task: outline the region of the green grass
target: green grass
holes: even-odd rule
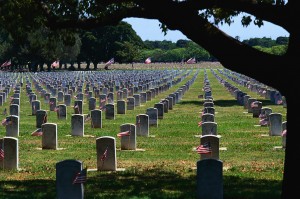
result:
[[[200,157],[192,149],[200,144],[200,139],[193,136],[201,133],[201,129],[196,125],[200,121],[199,114],[203,107],[203,100],[196,97],[200,94],[204,94],[202,90],[204,75],[203,68],[194,83],[184,95],[182,100],[164,115],[164,119],[159,120],[158,127],[150,127],[150,134],[156,137],[137,137],[137,148],[145,149],[145,152],[135,151],[120,151],[120,139],[116,136],[120,129],[120,125],[126,123],[135,123],[136,114],[144,114],[148,108],[174,92],[192,78],[196,70],[194,68],[192,73],[180,83],[174,86],[169,90],[160,94],[154,99],[133,110],[127,110],[125,115],[116,114],[116,120],[109,120],[103,119],[103,129],[92,129],[89,123],[85,123],[85,134],[95,136],[94,138],[69,136],[71,131],[71,121],[72,107],[67,107],[68,113],[66,121],[58,120],[54,112],[48,113],[48,122],[57,123],[58,135],[58,147],[63,150],[41,150],[41,137],[36,137],[29,135],[36,129],[35,116],[31,116],[31,108],[23,85],[21,95],[21,105],[19,148],[19,171],[10,171],[4,170],[0,171],[0,198],[10,199],[17,198],[56,198],[55,169],[55,164],[60,161],[68,159],[75,159],[83,161],[83,167],[96,168],[96,138],[103,136],[111,136],[116,137],[117,153],[117,168],[125,168],[125,171],[111,172],[88,172],[88,181],[84,184],[85,198],[116,198],[121,199],[180,198],[191,199],[196,197],[196,164]],[[222,136],[220,140],[220,147],[226,147],[227,151],[220,151],[220,159],[223,163],[224,198],[254,199],[273,199],[280,198],[283,174],[284,150],[274,150],[273,146],[281,146],[281,137],[262,137],[261,134],[268,134],[268,127],[255,127],[259,119],[254,117],[249,113],[244,113],[243,106],[239,106],[234,98],[217,80],[207,68],[207,73],[212,89],[216,113],[215,120],[218,125],[218,134]],[[237,87],[263,102],[263,106],[271,107],[274,112],[282,113],[285,122],[286,110],[282,106],[270,104],[267,100],[231,81],[227,80]],[[38,99],[41,100],[41,109],[49,110],[48,106],[38,94]],[[88,104],[85,98],[84,107],[84,114],[89,113]],[[1,127],[1,137],[5,137],[5,127]],[[9,108],[9,102],[6,102],[2,108]],[[225,77],[216,71],[221,77]]]

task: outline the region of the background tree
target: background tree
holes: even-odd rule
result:
[[[134,45],[134,44],[127,41],[126,41],[122,43],[121,42],[117,42],[118,45],[120,50],[116,51],[116,56],[114,57],[118,60],[120,60],[119,63],[127,62],[132,64],[132,68],[134,67],[133,64],[133,62],[139,61],[141,53],[141,47],[139,46]]]
[[[17,39],[23,39],[23,33],[44,25],[56,29],[67,28],[74,29],[79,28],[90,29],[101,26],[110,25],[115,25],[124,18],[135,17],[160,20],[162,31],[173,30],[179,30],[188,38],[201,46],[217,59],[227,68],[246,75],[279,90],[285,96],[289,106],[298,104],[298,100],[295,94],[296,87],[283,80],[282,76],[286,76],[297,81],[298,75],[293,69],[298,65],[298,58],[300,39],[300,31],[298,25],[295,21],[298,17],[298,10],[300,6],[300,1],[296,0],[226,0],[218,0],[214,1],[208,0],[188,0],[184,1],[162,0],[158,2],[134,0],[74,1],[26,1],[17,0],[13,1],[0,1],[1,26],[5,27]],[[263,26],[263,20],[270,22],[287,30],[290,34],[286,53],[282,55],[276,55],[264,52],[245,44],[221,31],[216,25],[224,23],[229,24],[233,22],[233,17],[243,13],[242,25],[247,26],[251,23],[259,26]],[[297,190],[289,186],[288,179],[297,179],[295,174],[299,174],[299,170],[293,169],[293,162],[299,162],[300,157],[297,153],[298,146],[292,143],[295,139],[294,133],[287,133],[285,168],[283,182],[282,196],[292,193],[297,194]],[[294,106],[287,111],[289,132],[297,122],[298,117],[292,117],[299,114],[299,106]],[[109,42],[104,48],[107,56],[110,49],[115,50]],[[268,70],[268,75],[261,75],[262,68]],[[285,70],[279,70],[284,66]]]

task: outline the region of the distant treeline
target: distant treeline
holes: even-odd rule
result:
[[[147,54],[155,60],[164,62],[165,60],[170,61],[174,60],[179,61],[183,58],[187,59],[191,57],[195,57],[197,61],[206,61],[215,60],[215,58],[211,55],[204,49],[200,47],[200,46],[189,40],[178,40],[177,42],[173,42],[164,40],[165,41],[151,41],[147,40],[143,42],[147,48],[143,50],[143,53]],[[274,54],[280,55],[285,53],[288,42],[289,37],[279,37],[275,40],[268,38],[265,37],[261,38],[252,38],[241,41],[248,45],[269,53]],[[176,55],[176,52],[181,52],[180,54]]]
[[[54,31],[44,28],[37,29],[25,36],[14,38],[2,27],[0,27],[0,65],[10,59],[11,62],[10,70],[26,68],[30,71],[44,70],[43,67],[46,63],[48,70],[51,70],[51,65],[54,61],[59,60],[59,69],[66,69],[68,63],[71,66],[67,69],[75,70],[74,64],[76,63],[80,71],[82,63],[86,64],[86,70],[97,68],[97,64],[106,62],[112,58],[119,63],[128,63],[143,62],[146,58],[151,57],[151,62],[184,62],[193,57],[198,61],[217,61],[212,55],[199,45],[189,40],[179,40],[175,42],[165,40],[161,41],[143,41],[132,28],[131,25],[125,22],[120,22],[118,26],[108,26],[95,29],[91,31],[82,30],[73,32],[64,30],[58,30]],[[288,41],[288,37],[279,37],[275,40],[265,38],[252,38],[243,42],[260,50],[274,54],[283,54],[286,50]],[[94,68],[89,67],[93,65]]]

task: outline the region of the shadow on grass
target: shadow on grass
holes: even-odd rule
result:
[[[271,102],[272,101],[265,99],[267,100],[257,100],[261,102],[262,102],[262,106],[265,107],[266,106],[275,105],[276,106],[276,105],[275,103]],[[284,105],[277,105],[277,106],[282,106]]]
[[[214,100],[214,105],[222,107],[227,107],[236,106],[236,105],[243,106],[238,104],[237,100]],[[188,101],[182,101],[178,103],[183,105],[190,104],[198,105],[202,106],[204,102],[199,100],[200,101],[195,100],[192,100]],[[258,100],[262,102],[263,107],[269,106],[272,105],[276,105],[269,100]],[[279,105],[277,106],[281,106],[283,105]]]
[[[199,106],[203,105],[203,102],[199,100],[200,101],[194,100],[189,100],[187,101],[181,101],[177,104],[187,105],[194,104],[195,105],[199,105]]]
[[[148,199],[162,199],[171,198],[194,199],[196,198],[196,176],[192,175],[189,177],[183,177],[175,173],[156,169],[143,172],[134,171],[116,172],[111,173],[103,172],[94,172],[88,176],[87,184],[84,184],[84,195],[86,199],[92,198],[127,199],[139,198]],[[269,181],[246,178],[242,178],[227,176],[223,177],[223,187],[224,199],[237,199],[279,199],[281,192],[281,181]],[[56,185],[54,180],[29,180],[25,181],[8,181],[0,183],[0,190],[1,188],[0,198],[11,199],[23,199],[27,198],[34,199],[52,199],[56,198]]]
[[[237,100],[215,100],[213,101],[214,105],[224,107],[234,106],[238,105],[238,104]],[[201,99],[201,101],[191,100],[189,101],[182,101],[178,103],[180,104],[184,104],[182,105],[191,104],[198,105],[202,107],[204,103]]]

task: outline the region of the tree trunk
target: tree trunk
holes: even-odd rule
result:
[[[72,65],[68,68],[68,70],[75,71],[76,70],[74,66],[74,62],[69,63]]]
[[[50,62],[46,64],[47,66],[47,71],[50,72],[51,70],[51,63]]]
[[[97,62],[93,62],[94,68],[93,66],[93,70],[97,70]]]
[[[78,66],[78,70],[81,71],[82,70],[81,67],[81,62],[79,61],[77,61]]]
[[[44,64],[45,63],[40,63],[39,65],[40,71],[44,71],[44,66],[43,68]]]
[[[287,104],[287,129],[286,142],[285,157],[283,178],[282,199],[289,198],[294,198],[291,196],[295,196],[295,194],[299,194],[299,190],[296,188],[294,183],[299,180],[299,170],[298,163],[300,162],[299,147],[298,130],[299,132],[298,124],[300,120],[299,109],[299,80],[298,75],[291,68],[287,74],[286,74],[290,81],[286,81],[283,85]]]
[[[84,70],[90,70],[90,63],[92,62],[88,61],[86,65],[86,69]]]

